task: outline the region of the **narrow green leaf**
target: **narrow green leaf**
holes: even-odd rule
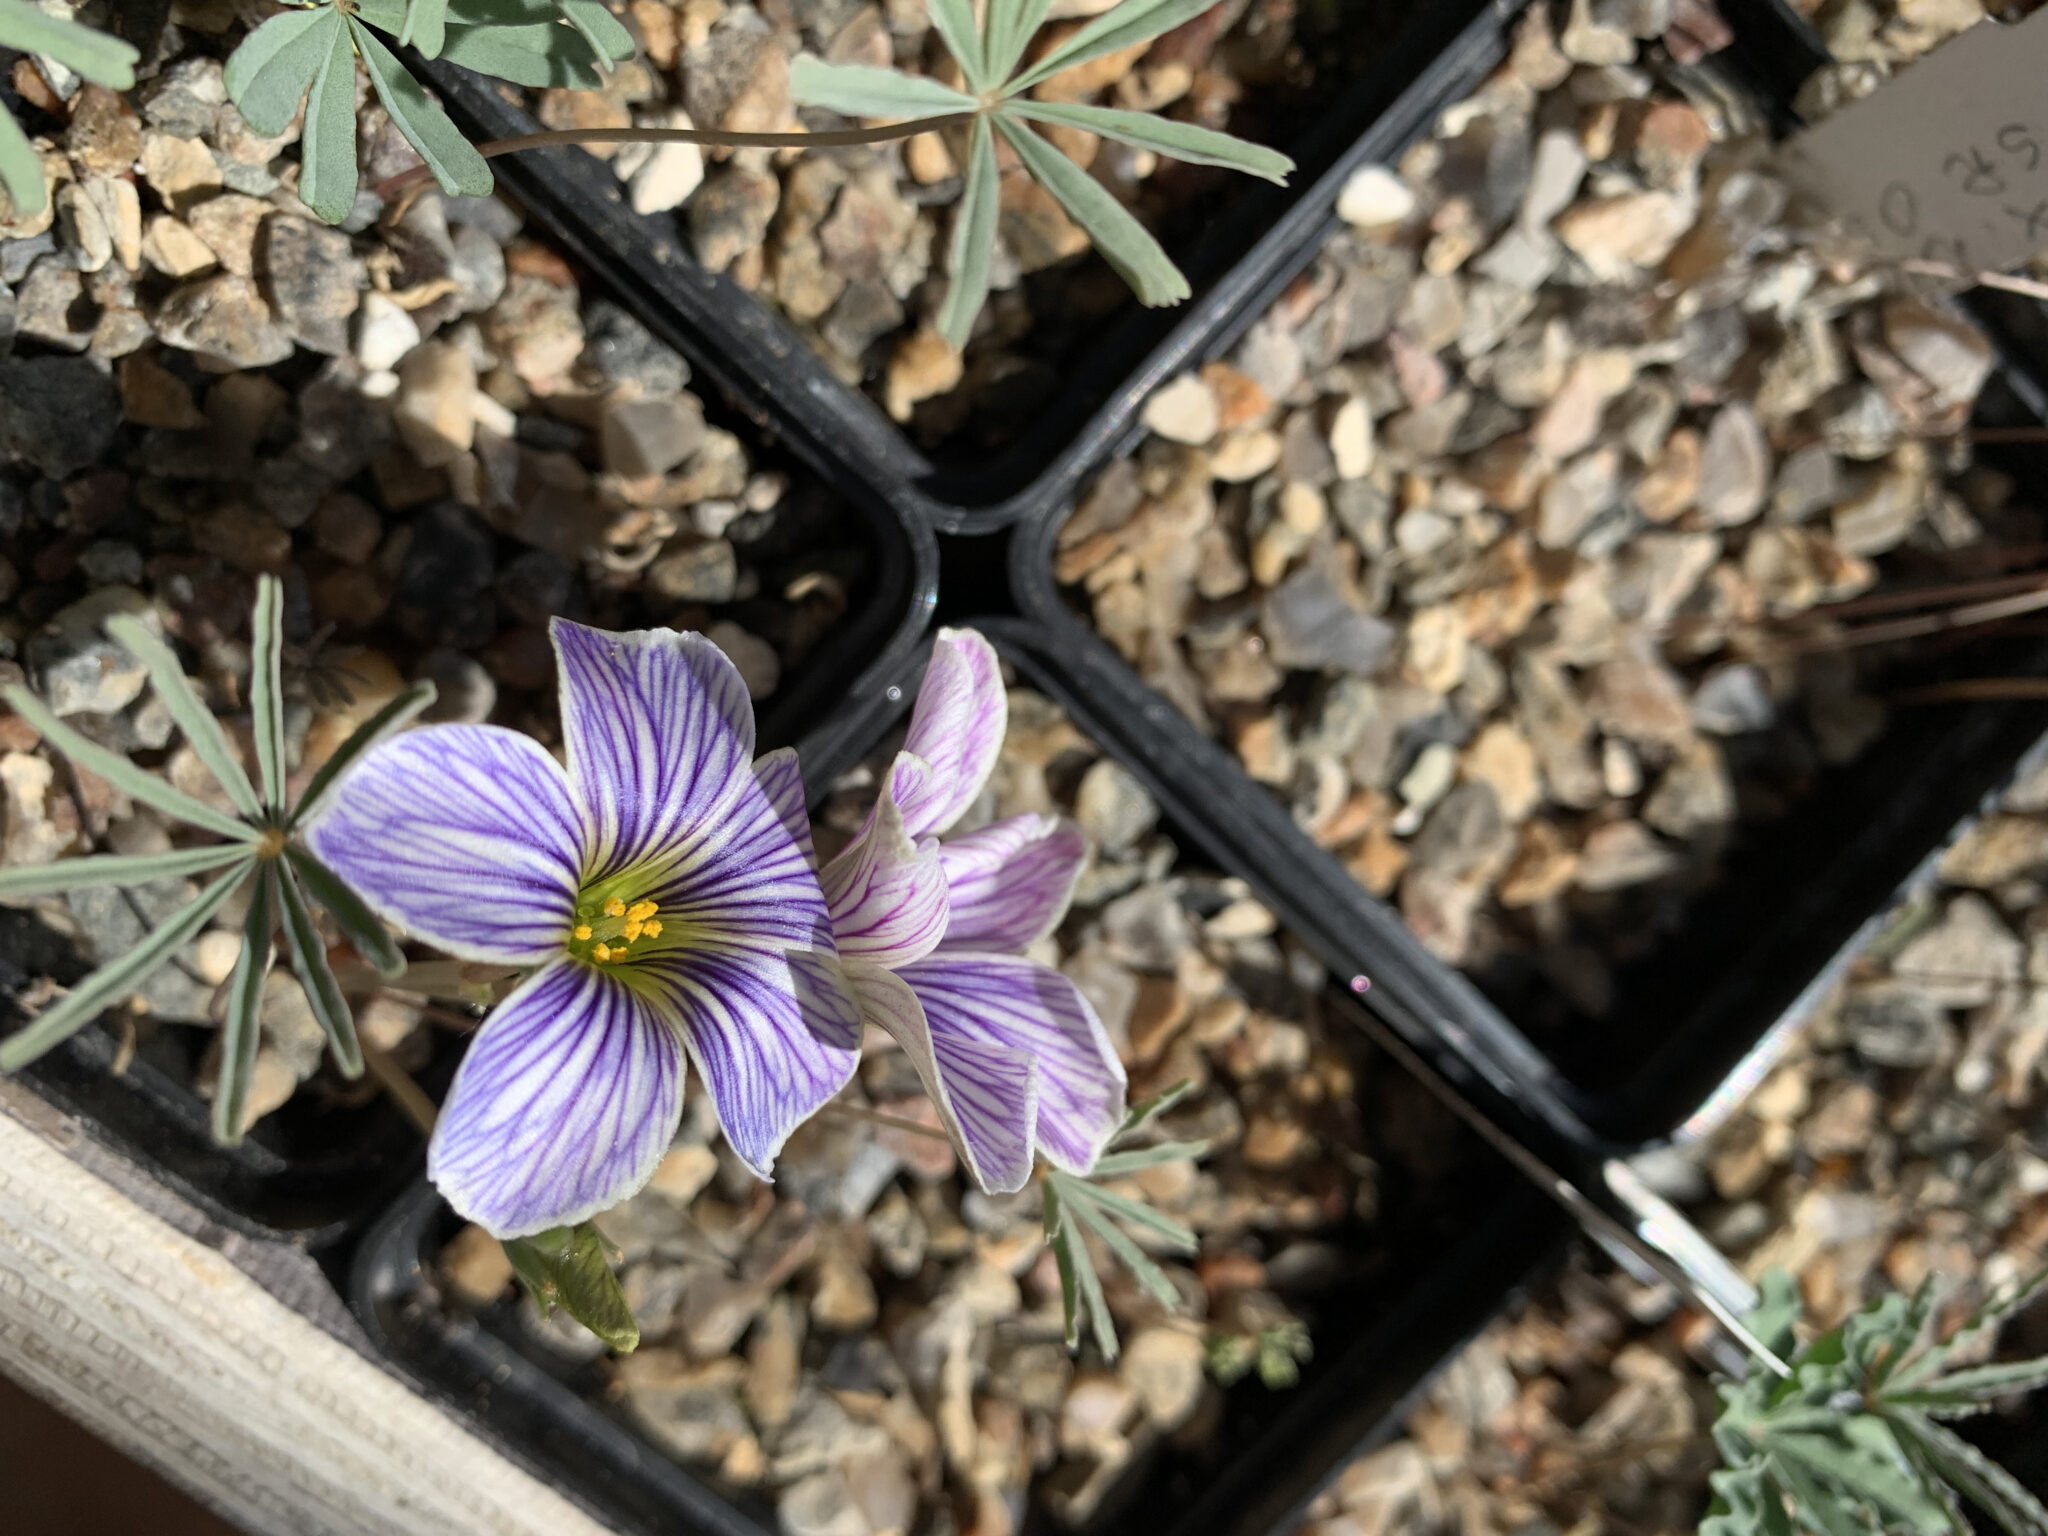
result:
[[[243,927],[241,950],[228,984],[226,1015],[222,1033],[221,1057],[213,1104],[212,1127],[214,1139],[223,1145],[236,1145],[242,1140],[256,1057],[261,1040],[261,1006],[271,962],[276,874],[274,862],[267,862],[257,869],[252,902]]]
[[[25,132],[4,108],[0,108],[0,186],[4,186],[17,215],[40,214],[47,205],[48,194],[41,159]]]
[[[1887,1391],[1882,1397],[1886,1403],[1919,1408],[1935,1417],[1957,1417],[1987,1409],[2003,1397],[2048,1385],[2048,1357],[1963,1368],[1911,1389]]]
[[[442,58],[461,66],[532,88],[596,89],[603,82],[584,39],[576,32],[552,20],[523,26],[449,26]]]
[[[254,860],[254,852],[246,843],[231,843],[145,855],[100,855],[63,859],[47,865],[0,868],[0,897],[24,898],[101,885],[130,886],[166,878],[180,878],[216,869],[232,862]]]
[[[417,149],[445,192],[451,195],[484,195],[492,191],[493,181],[488,162],[467,142],[442,110],[374,35],[352,20],[351,27],[377,96],[406,139]]]
[[[21,52],[47,55],[92,83],[117,90],[128,90],[134,86],[134,66],[140,54],[131,44],[78,23],[53,17],[26,0],[0,0],[0,43]]]
[[[107,634],[143,663],[156,690],[191,747],[243,814],[252,820],[261,820],[264,808],[214,714],[198,697],[173,650],[133,614],[120,614],[106,621]]]
[[[1905,1465],[1887,1425],[1870,1415],[1847,1415],[1834,1434],[1809,1433],[1772,1434],[1767,1438],[1771,1451],[1783,1463],[1792,1457],[1926,1536],[1946,1536],[1949,1526],[1947,1512]],[[1844,1436],[1878,1443],[1848,1444]]]
[[[1988,1515],[2010,1536],[2048,1536],[2048,1508],[2007,1470],[1948,1428],[1916,1415],[1900,1415],[1901,1438],[1914,1447],[1937,1474]]]
[[[307,894],[331,915],[349,943],[387,980],[403,974],[407,962],[397,942],[374,913],[353,890],[301,844],[289,844],[284,855]]]
[[[1147,42],[1213,8],[1219,0],[1127,0],[1086,25],[1005,86],[1005,94],[1013,96],[1057,74],[1102,56]]]
[[[526,1237],[503,1240],[504,1249],[515,1270],[543,1310],[560,1306],[619,1354],[631,1352],[640,1342],[640,1332],[611,1263],[608,1243],[590,1222],[570,1228],[556,1228]]]
[[[884,118],[907,120],[977,111],[977,100],[935,81],[869,65],[831,64],[802,53],[790,63],[791,98],[798,104],[823,108],[851,117]]]
[[[997,127],[1018,154],[1028,172],[1046,188],[1089,237],[1098,253],[1123,277],[1144,304],[1155,307],[1183,302],[1192,293],[1187,281],[1144,227],[1099,183],[1007,109],[996,116]]]
[[[1129,1108],[1124,1120],[1112,1141],[1114,1145],[1141,1129],[1151,1121],[1171,1110],[1194,1090],[1194,1082],[1184,1079],[1174,1083],[1137,1105]]]
[[[1766,1460],[1773,1476],[1793,1498],[1799,1515],[1826,1536],[1884,1536],[1882,1528],[1857,1517],[1844,1500],[1795,1458],[1769,1454]]]
[[[1959,1353],[1965,1354],[1995,1335],[2006,1319],[2029,1306],[2048,1289],[2048,1268],[2031,1276],[2009,1291],[1991,1297],[1941,1346],[1925,1351],[1893,1376],[1891,1385],[1900,1390],[1921,1385],[1944,1370],[1948,1359]]]
[[[244,843],[261,837],[260,830],[205,803],[135,766],[124,756],[101,747],[61,721],[38,698],[21,685],[8,685],[0,694],[14,711],[30,722],[49,743],[78,764],[105,779],[117,789],[178,820]]]
[[[632,35],[613,13],[597,0],[556,0],[557,7],[589,45],[602,69],[634,57],[635,49]]]
[[[1007,110],[1025,118],[1066,125],[1152,151],[1188,163],[1225,167],[1285,185],[1295,163],[1284,154],[1230,135],[1146,113],[1079,104],[1020,101],[1012,102]]]
[[[1119,1342],[1099,1278],[1078,1226],[1073,1222],[1065,1222],[1061,1229],[1059,1240],[1075,1273],[1081,1307],[1086,1311],[1097,1348],[1107,1363],[1114,1363],[1119,1354]]]
[[[346,17],[347,25],[337,25],[328,38],[326,55],[310,89],[303,131],[299,196],[320,219],[338,225],[353,212],[357,190],[354,36],[362,30]]]
[[[934,27],[949,51],[960,64],[971,90],[978,93],[988,89],[991,82],[987,72],[984,49],[975,20],[972,0],[927,0],[927,10]]]
[[[447,0],[408,0],[403,31],[399,35],[400,44],[413,46],[426,58],[435,58],[440,54],[445,40]]]
[[[0,1071],[10,1072],[30,1063],[92,1021],[104,1009],[129,995],[138,983],[199,932],[240,883],[246,871],[233,867],[202,891],[198,897],[125,954],[117,957],[84,979],[60,1001],[42,1011],[25,1028],[0,1043]]]
[[[955,213],[949,264],[951,280],[938,321],[939,334],[957,351],[964,348],[972,332],[973,323],[987,299],[999,211],[1000,176],[988,117],[977,116],[972,126],[969,161],[959,206]]]
[[[227,61],[223,80],[229,96],[255,133],[274,137],[284,132],[334,48],[334,36],[346,30],[338,8],[293,10],[270,18],[248,35]]]
[[[1097,1179],[1119,1178],[1144,1169],[1180,1160],[1198,1160],[1207,1154],[1210,1145],[1207,1141],[1164,1142],[1151,1147],[1107,1154],[1098,1160],[1090,1176]]]
[[[1088,1203],[1105,1209],[1144,1231],[1148,1231],[1170,1246],[1184,1253],[1196,1252],[1199,1245],[1193,1232],[1185,1226],[1142,1202],[1099,1185],[1073,1180],[1065,1192],[1068,1201],[1076,1205]]]
[[[985,45],[989,79],[998,86],[1006,83],[1015,71],[1032,38],[1042,25],[1050,6],[1050,0],[988,0]]]
[[[353,11],[362,21],[389,35],[397,36],[406,24],[408,0],[354,0]]]
[[[287,831],[311,821],[349,768],[379,742],[406,725],[437,699],[435,685],[423,681],[410,686],[360,724],[314,775],[286,822]]]
[[[1179,1308],[1181,1299],[1177,1290],[1161,1268],[1097,1207],[1088,1202],[1076,1200],[1070,1205],[1074,1216],[1098,1235],[1122,1264],[1162,1305],[1173,1311]]]
[[[1079,1348],[1080,1303],[1077,1273],[1071,1253],[1065,1240],[1065,1221],[1057,1192],[1051,1181],[1045,1184],[1043,1196],[1045,1239],[1054,1254],[1061,1285],[1064,1323],[1064,1344],[1070,1352]]]
[[[273,865],[292,970],[301,983],[313,1013],[325,1033],[339,1069],[349,1078],[359,1077],[365,1068],[352,1013],[328,962],[324,942],[290,865]]]
[[[285,809],[287,772],[285,759],[284,704],[282,689],[283,585],[275,576],[263,575],[258,580],[252,623],[252,670],[250,703],[263,800],[267,811],[281,819]]]

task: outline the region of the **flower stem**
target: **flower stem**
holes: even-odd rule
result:
[[[875,1125],[943,1141],[950,1140],[943,1131],[908,1119],[891,1115],[861,1106],[834,1102],[824,1106],[824,1111],[848,1118],[866,1121]]]
[[[810,132],[751,132],[710,129],[637,127],[570,129],[538,132],[487,142],[476,147],[486,159],[535,148],[576,145],[646,143],[651,144],[682,143],[735,148],[825,148],[858,146],[899,140],[969,122],[976,114],[957,113],[874,127]],[[383,181],[375,190],[388,203],[433,178],[430,169],[423,165]]]

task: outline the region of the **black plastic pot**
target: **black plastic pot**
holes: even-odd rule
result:
[[[1363,1237],[1379,1259],[1370,1278],[1317,1298],[1314,1357],[1297,1388],[1276,1394],[1252,1382],[1230,1391],[1216,1450],[1203,1460],[1168,1452],[1124,1488],[1083,1531],[1090,1536],[1285,1536],[1309,1498],[1354,1455],[1396,1432],[1431,1373],[1496,1312],[1515,1286],[1560,1252],[1570,1225],[1560,1210],[1475,1139],[1449,1128],[1449,1113],[1410,1083],[1411,1097],[1461,1138],[1448,1193],[1415,1197]],[[553,1483],[623,1529],[675,1536],[765,1536],[776,1528],[773,1511],[744,1495],[724,1492],[668,1457],[624,1418],[592,1402],[598,1382],[525,1343],[509,1301],[478,1315],[447,1304],[432,1273],[433,1256],[459,1223],[430,1186],[421,1185],[399,1201],[365,1237],[351,1272],[351,1305],[379,1347],[423,1386],[465,1412]],[[1060,701],[1078,727],[1150,785],[1165,787],[1152,765],[1129,754],[1130,731],[1111,728],[1122,698],[1095,694],[1092,679],[1068,672],[1057,640],[1015,621],[979,622],[1023,680]],[[1402,1069],[1376,1052],[1360,1089],[1368,1095]],[[1041,1509],[1026,1524],[1031,1532],[1057,1530]],[[1213,853],[1210,837],[1183,826],[1182,836]],[[887,738],[887,720],[862,744],[865,752]],[[823,776],[806,773],[815,796],[829,785]],[[1179,820],[1183,807],[1168,800],[1167,821]]]
[[[634,215],[612,173],[578,149],[539,149],[493,162],[501,185],[547,225],[552,237],[617,286],[641,290],[648,323],[764,421],[773,421],[807,457],[843,465],[908,514],[946,532],[986,532],[1068,500],[1093,465],[1112,455],[1133,428],[1143,400],[1235,325],[1256,316],[1292,269],[1297,252],[1320,243],[1339,186],[1356,165],[1384,157],[1425,124],[1432,102],[1483,77],[1491,33],[1514,6],[1498,0],[1405,1],[1387,47],[1300,141],[1282,146],[1298,164],[1289,189],[1241,179],[1192,245],[1173,252],[1196,293],[1177,309],[1146,311],[1132,299],[1062,376],[1061,387],[1042,415],[997,455],[934,464],[864,395],[842,383],[771,308],[723,275],[707,273],[676,243],[674,217]],[[459,122],[479,140],[518,136],[538,126],[495,83],[438,60],[419,65]],[[1341,0],[1353,31],[1368,38],[1387,23],[1365,0]]]
[[[1408,1037],[1431,1033],[1509,1106],[1502,1118],[1560,1167],[1660,1140],[1680,1126],[1775,1024],[1795,1012],[1849,943],[2048,730],[2048,704],[1962,704],[1901,711],[1883,738],[1852,765],[1826,774],[1795,814],[1735,850],[1720,881],[1689,909],[1682,930],[1617,975],[1608,1020],[1586,1020],[1545,985],[1493,999],[1420,947],[1399,919],[1298,828],[1277,798],[1245,777],[1236,759],[1144,684],[1063,602],[1052,575],[1055,540],[1068,508],[1043,508],[1008,541],[1009,579],[1022,611],[1052,634],[1094,700],[1120,699],[1113,716],[1165,786],[1165,797],[1340,975],[1370,975],[1372,1007]],[[1783,121],[1804,68],[1788,50],[1791,22],[1766,0],[1729,9],[1747,30],[1719,70]],[[1410,138],[1505,54],[1520,5],[1498,9],[1464,34],[1455,65],[1416,84],[1437,93],[1412,103],[1403,120]],[[2034,425],[2034,379],[2009,362],[1980,407],[1980,425]],[[2048,665],[2048,645],[2023,637],[1969,654],[1974,675],[2035,675]],[[2039,452],[1984,455],[2048,495],[2048,463]],[[1189,363],[1218,356],[1260,313],[1250,308],[1213,330]],[[1322,235],[1270,271],[1266,299],[1315,256]],[[1373,156],[1391,160],[1409,140],[1375,135]],[[1954,675],[1938,654],[1911,683]],[[948,571],[970,562],[947,550]]]

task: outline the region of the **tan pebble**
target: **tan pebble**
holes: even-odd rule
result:
[[[514,1280],[513,1266],[500,1241],[481,1227],[471,1224],[462,1228],[441,1251],[439,1270],[460,1300],[472,1307],[485,1306],[498,1298]]]

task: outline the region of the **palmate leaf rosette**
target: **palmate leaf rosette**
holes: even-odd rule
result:
[[[93,84],[120,91],[132,88],[138,52],[131,44],[77,23],[50,15],[28,0],[0,0],[0,48],[46,57]],[[41,214],[47,206],[48,194],[40,156],[17,121],[0,108],[0,186],[4,186],[17,217]]]
[[[1793,1354],[1790,1348],[1798,1294],[1788,1276],[1766,1275],[1763,1307],[1752,1321],[1758,1335],[1789,1358],[1791,1376],[1781,1380],[1757,1371],[1740,1383],[1720,1384],[1723,1409],[1712,1433],[1726,1465],[1711,1478],[1716,1500],[1701,1527],[1702,1536],[1788,1536],[1815,1530],[1824,1536],[1969,1535],[1971,1505],[2011,1536],[2048,1536],[2048,1509],[2029,1489],[1942,1422],[1985,1412],[2003,1398],[2048,1385],[2048,1359],[1960,1365],[1951,1362],[1988,1345],[2000,1323],[2040,1293],[2047,1275],[1996,1298],[1946,1341],[1926,1338],[1936,1312],[1932,1281],[1910,1296],[1891,1294],[1872,1303]]]
[[[195,898],[124,954],[117,955],[0,1043],[0,1071],[23,1068],[132,995],[155,969],[173,959],[246,883],[253,885],[239,959],[225,990],[222,1065],[213,1105],[212,1132],[224,1144],[241,1139],[260,1030],[260,1006],[278,929],[283,929],[285,961],[299,981],[340,1071],[353,1078],[365,1067],[354,1022],[311,907],[319,904],[354,948],[387,977],[403,971],[405,959],[387,931],[356,895],[298,840],[301,823],[321,810],[354,763],[434,702],[432,684],[416,684],[363,722],[309,782],[295,805],[288,801],[282,682],[282,585],[269,575],[259,579],[252,625],[251,715],[259,778],[252,782],[221,726],[193,688],[171,647],[136,615],[120,615],[107,622],[108,635],[139,660],[188,744],[221,786],[232,813],[186,793],[81,734],[19,684],[5,689],[6,702],[53,747],[134,800],[217,841],[148,855],[95,855],[0,871],[0,897],[20,900],[98,885],[134,886],[195,876],[211,877]]]
[[[999,172],[994,140],[1002,139],[1147,306],[1169,306],[1189,298],[1190,286],[1155,239],[1121,203],[1038,131],[1048,125],[1078,129],[1186,162],[1224,167],[1284,183],[1294,164],[1286,156],[1220,132],[1140,112],[1031,99],[1029,92],[1054,76],[1116,51],[1146,43],[1211,8],[1216,0],[1124,0],[1023,66],[1025,52],[1046,18],[1050,0],[987,0],[978,26],[973,0],[928,0],[933,25],[961,67],[967,90],[873,66],[829,63],[803,54],[791,66],[793,100],[848,116],[903,121],[971,115],[964,180],[949,249],[950,288],[938,321],[939,333],[956,349],[963,347],[988,294],[997,226]]]
[[[320,0],[273,17],[252,31],[228,61],[224,82],[230,98],[258,134],[279,135],[305,102],[300,195],[309,208],[330,223],[348,219],[356,200],[355,68],[360,57],[378,101],[450,195],[489,193],[494,185],[489,165],[385,43],[380,32],[403,46],[526,86],[592,89],[602,84],[602,72],[633,53],[631,35],[599,0],[350,0]]]

